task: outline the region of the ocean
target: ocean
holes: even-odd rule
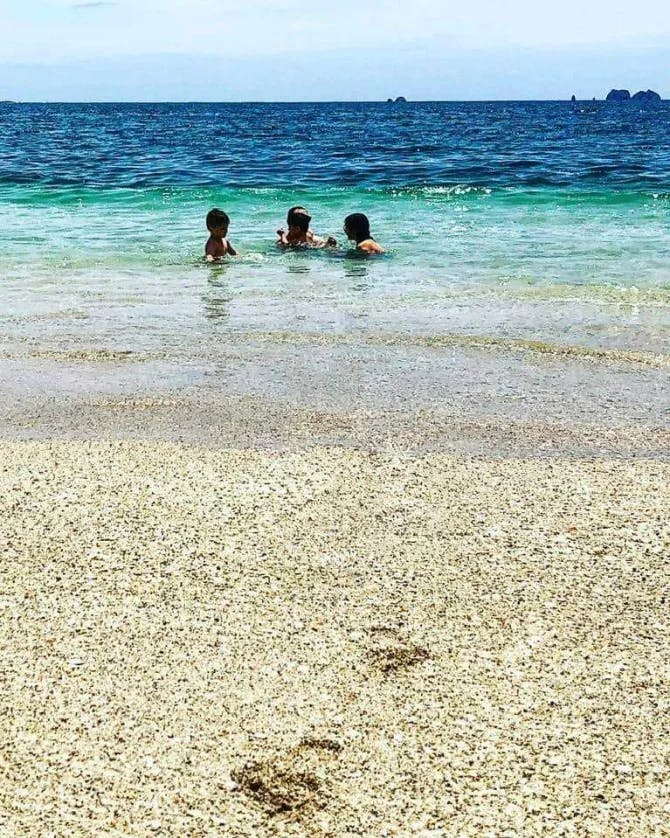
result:
[[[635,359],[641,372],[667,367],[670,345],[670,102],[654,106],[595,102],[504,103],[305,104],[0,104],[0,343],[5,359],[4,384],[15,386],[17,359],[52,355],[60,360],[49,380],[65,374],[68,359],[131,357],[163,361],[143,381],[163,375],[167,387],[196,382],[234,344],[277,337],[284,346],[357,344],[477,347],[482,351],[540,352],[545,356]],[[339,238],[336,252],[279,252],[273,243],[289,206],[307,206],[315,232]],[[230,238],[241,257],[214,266],[203,263],[206,212],[216,205],[231,215]],[[374,235],[389,251],[383,258],[356,259],[343,240],[342,221],[349,212],[366,212]],[[665,395],[657,380],[653,387],[660,419]]]

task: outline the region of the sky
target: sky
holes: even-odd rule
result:
[[[304,0],[19,0],[0,0],[0,99],[76,101],[368,100],[403,95],[413,99],[489,99],[603,97],[611,87],[653,88],[670,98],[670,4],[665,0],[567,0],[546,7],[535,0],[472,0],[454,5],[440,0],[327,0],[311,5]]]

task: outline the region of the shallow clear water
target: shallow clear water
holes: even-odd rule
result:
[[[0,339],[8,352],[26,345],[48,349],[104,348],[185,358],[215,354],[222,339],[251,332],[290,332],[449,336],[487,336],[508,340],[536,340],[551,344],[668,353],[670,327],[670,106],[540,103],[456,104],[425,103],[407,105],[0,105]],[[363,260],[341,252],[279,253],[273,235],[293,203],[309,207],[316,232],[341,236],[342,220],[351,211],[367,212],[375,235],[390,250],[386,257]],[[243,255],[220,266],[202,264],[205,213],[216,204],[232,215],[230,238]]]

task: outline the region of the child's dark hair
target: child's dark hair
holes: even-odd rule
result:
[[[290,227],[296,227],[303,232],[308,232],[311,219],[305,208],[299,206],[290,208],[287,215],[287,225]]]
[[[230,223],[230,218],[224,211],[214,208],[208,212],[206,219],[206,225],[209,229],[213,228],[228,227]]]
[[[359,213],[355,213],[348,216],[345,220],[345,226],[353,235],[357,244],[372,238],[370,231],[370,222],[366,215]]]

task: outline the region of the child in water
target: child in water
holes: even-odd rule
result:
[[[237,252],[230,243],[227,238],[230,221],[229,216],[221,210],[215,208],[208,213],[206,219],[206,225],[209,232],[210,236],[206,244],[205,252],[206,260],[210,262],[218,261],[227,255],[234,256],[238,255]]]
[[[345,219],[344,226],[344,231],[348,239],[352,240],[356,242],[356,250],[368,254],[382,254],[386,252],[383,247],[376,242],[371,235],[370,228],[370,224],[367,216],[361,213],[355,213],[350,215]]]
[[[330,236],[326,239],[316,235],[310,230],[311,218],[305,208],[296,205],[288,211],[287,219],[288,233],[281,227],[277,232],[277,245],[282,248],[298,247],[302,246],[314,248],[333,247],[337,246],[336,240]]]

